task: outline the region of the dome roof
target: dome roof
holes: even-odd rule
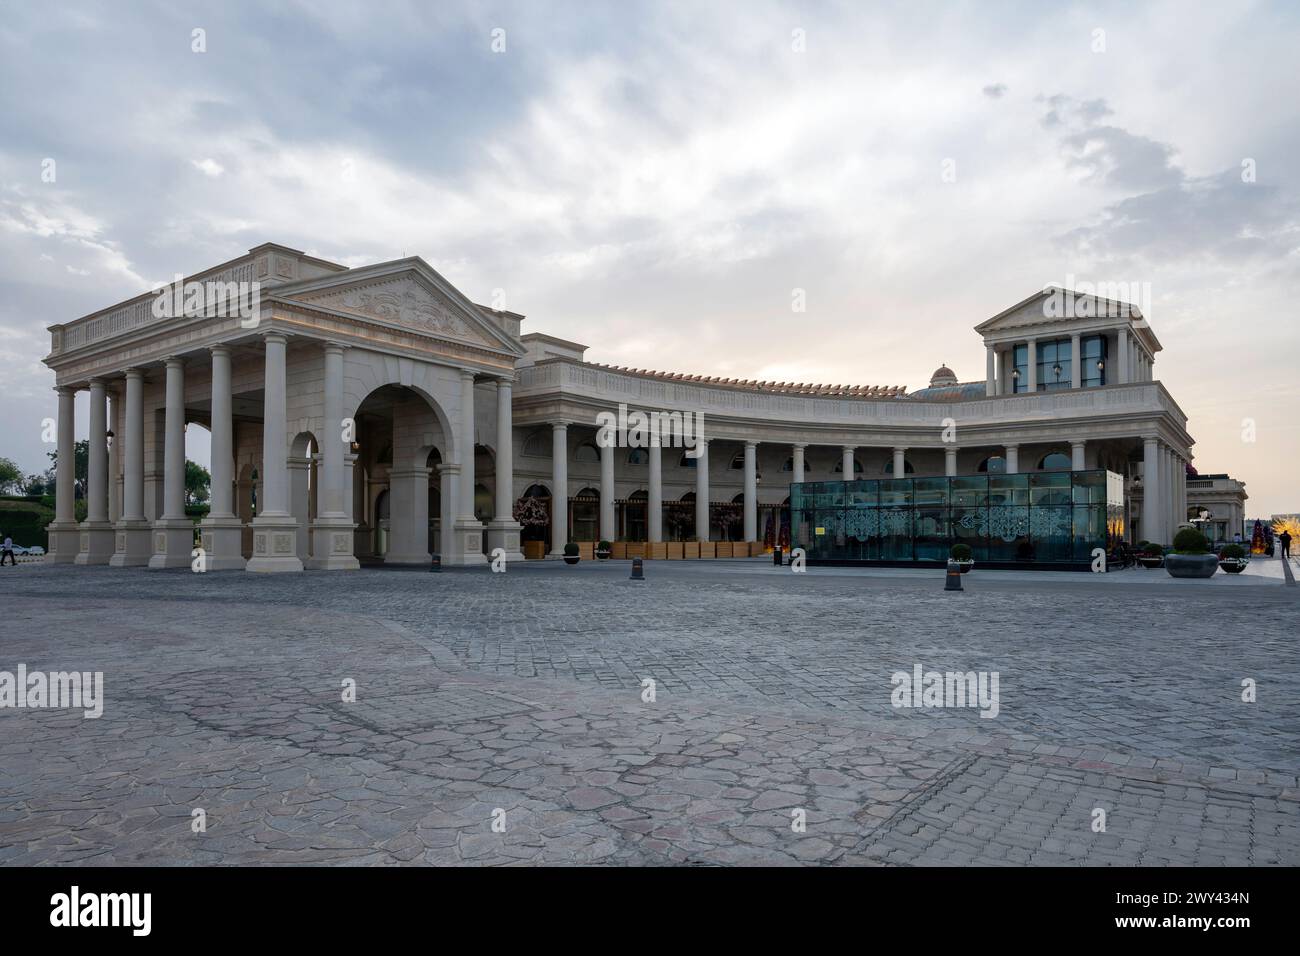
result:
[[[930,381],[930,386],[935,387],[947,385],[956,385],[958,380],[954,372],[945,365],[941,365],[933,374]]]

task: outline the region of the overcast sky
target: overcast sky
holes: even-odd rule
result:
[[[941,362],[967,381],[984,378],[984,349],[971,327],[1046,285],[1078,280],[1151,284],[1151,324],[1165,347],[1155,369],[1189,417],[1197,468],[1247,480],[1250,515],[1300,510],[1296,292],[1300,260],[1300,3],[1099,3],[551,3],[32,3],[0,0],[0,360],[4,373],[0,452],[31,472],[47,466],[39,422],[55,413],[46,329],[272,240],[350,265],[419,254],[477,302],[501,288],[525,326],[588,344],[591,361],[729,376],[923,387]],[[792,290],[805,289],[807,312],[791,314]],[[1257,441],[1242,441],[1244,418],[1254,419]],[[44,160],[55,160],[55,182],[41,180]]]

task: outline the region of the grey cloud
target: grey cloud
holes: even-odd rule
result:
[[[986,96],[993,99],[999,99],[1007,93],[1008,87],[1002,83],[989,84],[982,88],[982,93]]]

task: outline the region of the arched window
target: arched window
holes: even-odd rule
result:
[[[978,472],[992,474],[1006,474],[1006,461],[1004,457],[1000,456],[990,456],[981,461],[977,469]]]
[[[744,504],[744,496],[743,492],[736,495],[731,499],[733,504]]]
[[[892,475],[894,471],[894,463],[892,457],[885,465],[883,471],[884,474]],[[905,459],[904,462],[904,474],[910,474],[914,473],[914,468],[911,462]]]
[[[853,472],[856,476],[862,474],[864,471],[862,464],[855,456],[853,460]],[[838,460],[833,470],[838,473],[843,473],[843,462],[842,457]],[[805,461],[805,470],[807,470],[807,464]]]
[[[524,493],[523,497],[528,498],[546,498],[550,497],[550,492],[545,486],[538,484],[530,485]]]
[[[632,493],[628,496],[628,501],[643,501],[648,500],[648,492],[644,490],[639,490]]]
[[[594,443],[590,442],[584,442],[579,444],[574,453],[574,462],[590,462],[599,463],[600,459],[600,451]]]
[[[539,431],[531,434],[525,439],[521,451],[521,455],[529,457],[548,458],[552,457],[553,445],[552,437],[543,432]]]
[[[1071,471],[1072,463],[1071,457],[1060,452],[1052,452],[1043,457],[1039,462],[1038,467],[1040,471]]]
[[[627,458],[627,464],[632,465],[647,465],[649,458],[648,451],[643,448],[633,448],[629,450]]]
[[[683,502],[694,502],[696,498],[695,492],[691,491],[684,494],[679,500]]]
[[[782,472],[793,472],[794,468],[794,460],[792,455],[791,457],[787,458],[782,468]],[[805,456],[803,468],[805,474],[811,471],[811,468]]]
[[[575,497],[582,498],[599,498],[599,490],[589,487],[579,490],[575,496]]]
[[[731,462],[730,469],[743,470],[744,466],[744,452],[743,450],[736,453]]]
[[[696,468],[698,463],[698,459],[687,454],[684,450],[679,461],[679,467],[688,468]]]

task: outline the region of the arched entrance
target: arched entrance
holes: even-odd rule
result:
[[[373,390],[359,403],[353,415],[354,437],[351,454],[356,455],[350,470],[351,481],[363,487],[354,488],[344,497],[362,505],[361,513],[355,514],[357,559],[368,563],[429,565],[432,552],[448,555],[451,535],[444,533],[453,521],[454,486],[458,469],[445,463],[453,461],[451,432],[445,416],[429,396],[411,387],[389,383]]]

